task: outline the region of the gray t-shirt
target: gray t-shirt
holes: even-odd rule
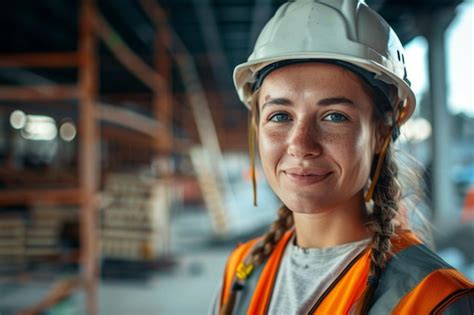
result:
[[[368,238],[363,240],[327,248],[318,248],[304,249],[295,245],[294,239],[290,241],[284,253],[277,277],[269,308],[269,314],[279,314],[286,315],[307,313],[309,309],[314,303],[352,260],[367,247],[372,239]]]

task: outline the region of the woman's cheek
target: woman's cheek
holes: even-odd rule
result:
[[[277,130],[260,130],[258,139],[260,158],[264,165],[278,158],[278,154],[283,150],[283,147],[286,141],[285,138],[285,133],[281,131]]]
[[[270,147],[274,146],[277,147],[281,145],[281,144],[285,142],[285,135],[287,134],[283,128],[272,128],[268,127],[270,128],[261,129],[261,131],[259,134],[259,141],[265,142],[265,146]]]

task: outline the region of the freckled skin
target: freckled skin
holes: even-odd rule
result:
[[[258,96],[259,119],[258,126],[258,146],[264,172],[270,186],[287,207],[297,213],[321,213],[334,210],[359,211],[363,206],[363,189],[368,181],[373,154],[381,150],[382,138],[375,128],[372,99],[356,75],[338,66],[320,63],[307,63],[286,66],[272,72],[265,78]],[[297,182],[288,176],[288,170],[294,168],[317,169],[325,175],[324,179],[315,183]],[[320,101],[333,98],[346,99],[353,103],[339,102],[324,104]],[[284,99],[284,103],[276,101],[271,101],[277,99]]]

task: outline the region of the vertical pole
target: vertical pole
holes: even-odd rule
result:
[[[80,223],[81,251],[81,274],[83,287],[85,291],[86,305],[86,314],[93,315],[98,313],[97,293],[98,271],[98,266],[96,193],[98,184],[99,164],[100,160],[97,149],[98,143],[98,130],[95,119],[95,96],[97,89],[97,62],[95,53],[96,49],[96,43],[93,30],[94,6],[94,0],[82,0],[81,5],[79,24],[79,46],[81,62],[79,74],[79,84],[80,88],[79,107],[80,146],[79,155],[79,177],[81,196]]]
[[[171,45],[171,37],[167,29],[155,32],[154,47],[154,60],[156,72],[158,73],[163,80],[156,83],[159,89],[154,89],[153,98],[153,110],[155,118],[158,121],[165,127],[159,132],[164,133],[159,137],[155,137],[156,147],[159,148],[159,152],[165,154],[166,157],[172,153],[172,141],[173,137],[172,132],[172,97],[170,88],[172,64],[167,48]]]
[[[166,192],[165,196],[166,202],[161,203],[165,207],[159,211],[166,212],[166,215],[161,215],[161,219],[168,218],[170,192],[173,188],[171,163],[173,147],[173,140],[172,119],[173,115],[171,86],[172,70],[172,61],[167,48],[171,46],[171,37],[168,29],[161,30],[156,30],[154,41],[154,56],[155,70],[163,80],[156,83],[159,88],[153,90],[153,106],[154,118],[161,123],[163,127],[156,131],[158,136],[154,137],[156,153],[155,162],[158,162],[158,169],[161,180],[165,182]],[[165,227],[170,222],[162,222],[162,231],[158,232],[161,237],[160,243],[162,244],[161,255],[168,254],[170,238],[169,230]]]
[[[437,12],[430,18],[426,30],[427,38],[429,45],[429,66],[430,96],[432,105],[431,120],[433,125],[432,148],[432,197],[435,225],[441,224],[445,225],[452,222],[457,218],[453,215],[456,205],[454,198],[454,189],[450,174],[452,164],[449,146],[452,138],[451,122],[452,116],[448,109],[447,90],[446,54],[444,37],[446,30],[455,15],[453,9],[444,9]]]

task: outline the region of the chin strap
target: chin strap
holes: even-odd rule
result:
[[[255,149],[256,129],[254,119],[251,111],[249,115],[249,126],[248,135],[249,151],[251,179],[252,183],[253,195],[253,205],[257,207],[257,191],[256,180],[255,157]]]
[[[395,123],[390,129],[390,131],[384,141],[384,143],[378,159],[376,167],[373,178],[372,178],[370,186],[365,197],[365,202],[370,202],[372,199],[376,184],[380,175],[381,170],[382,166],[386,153],[389,144],[391,139],[393,130],[395,127],[400,125],[400,123],[405,117],[407,113],[408,103],[407,98],[404,102],[403,106],[400,107],[399,115],[396,119]]]
[[[380,175],[381,169],[384,159],[388,145],[391,139],[391,133],[393,129],[392,127],[389,134],[385,139],[383,146],[378,159],[377,164],[373,178],[372,178],[370,186],[365,197],[365,202],[370,202],[372,199],[376,184]]]

